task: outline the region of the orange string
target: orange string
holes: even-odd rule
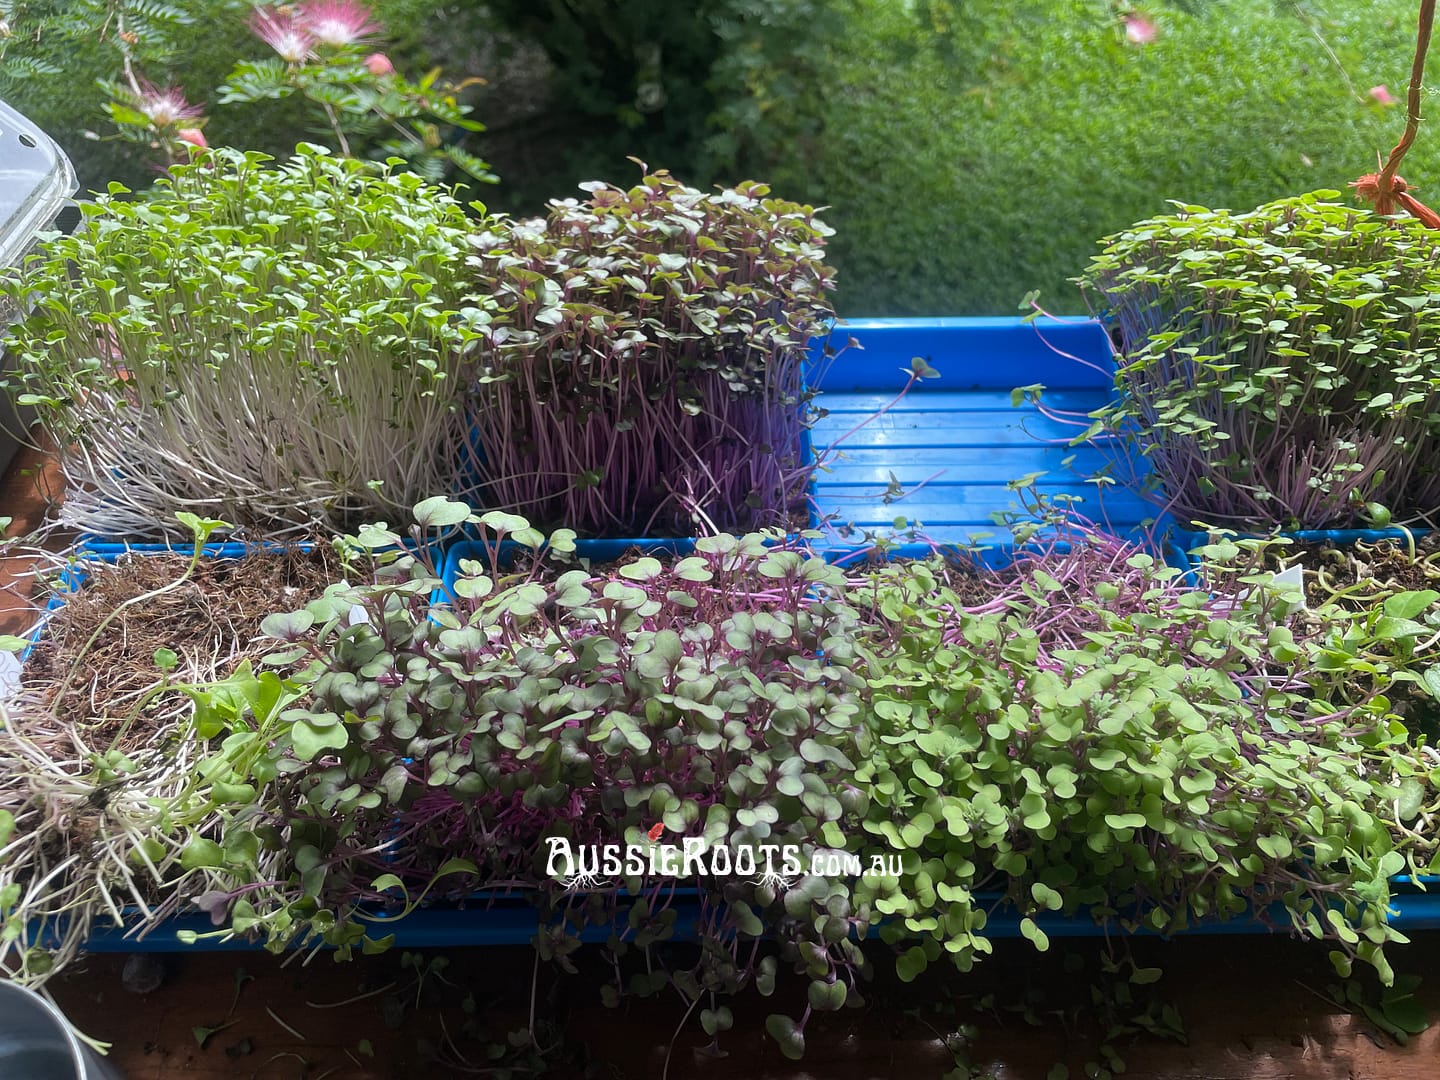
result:
[[[1440,228],[1440,216],[1408,194],[1408,185],[1395,171],[1416,137],[1421,120],[1420,110],[1424,68],[1432,31],[1436,0],[1422,0],[1419,14],[1416,49],[1409,88],[1406,130],[1379,173],[1367,174],[1350,183],[1360,197],[1373,204],[1377,212],[1383,215],[1396,213],[1396,204],[1431,228]]]

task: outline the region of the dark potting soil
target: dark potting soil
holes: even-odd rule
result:
[[[1299,543],[1276,548],[1267,554],[1268,568],[1278,571],[1299,563],[1302,567],[1307,605],[1314,609],[1333,602],[1351,610],[1359,610],[1392,593],[1430,589],[1440,590],[1440,533],[1431,533],[1415,539],[1414,550],[1405,540],[1391,539],[1347,545],[1324,543]]]

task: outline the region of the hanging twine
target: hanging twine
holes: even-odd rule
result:
[[[1379,215],[1395,214],[1397,206],[1418,219],[1428,227],[1440,229],[1440,215],[1410,195],[1407,183],[1397,173],[1400,162],[1415,140],[1421,120],[1420,112],[1424,67],[1430,41],[1436,0],[1422,0],[1419,16],[1416,53],[1412,68],[1407,107],[1407,124],[1404,134],[1378,173],[1367,174],[1350,183],[1360,197],[1371,203]]]

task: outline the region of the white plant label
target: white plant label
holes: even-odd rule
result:
[[[21,688],[22,665],[17,655],[4,650],[0,655],[0,701],[9,700],[18,694]]]

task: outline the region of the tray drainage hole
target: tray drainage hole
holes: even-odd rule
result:
[[[35,148],[37,145],[36,141],[30,136],[22,133],[18,137],[20,142],[25,146],[31,148]]]

